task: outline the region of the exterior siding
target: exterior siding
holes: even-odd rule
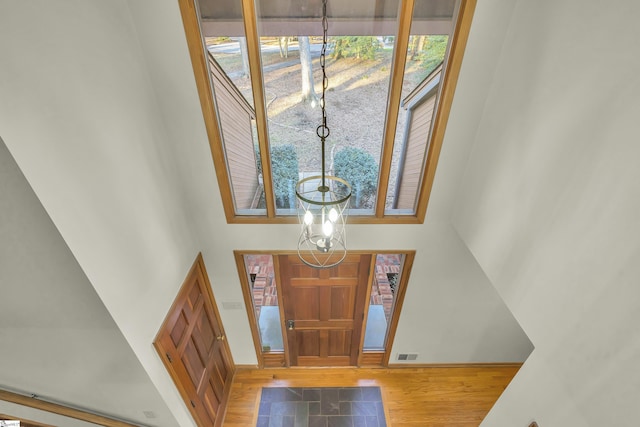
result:
[[[236,211],[254,208],[252,204],[258,187],[258,172],[256,162],[256,155],[253,140],[252,121],[255,117],[255,113],[251,107],[237,90],[233,84],[212,57],[209,57],[209,61],[217,111],[222,135],[222,141],[226,156],[227,167],[229,172]]]
[[[408,135],[406,139],[405,156],[405,160],[398,187],[396,209],[415,209],[416,198],[423,174],[423,170],[429,141],[429,137],[436,99],[436,94],[434,94],[418,105],[410,113],[410,124],[408,128]]]

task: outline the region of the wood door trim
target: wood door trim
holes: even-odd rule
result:
[[[281,293],[277,259],[277,254],[270,251],[247,251],[235,250],[233,251],[244,300],[245,308],[249,319],[251,332],[255,350],[258,369],[290,366],[288,356],[284,351],[272,351],[266,353],[262,351],[262,344],[258,324],[258,319],[256,316],[251,287],[249,281],[244,255],[268,255],[272,257],[274,272],[274,278],[277,294],[280,317],[282,320],[284,315],[282,307]],[[287,348],[286,334],[284,328],[284,323],[281,321],[281,332],[283,336],[283,347]]]
[[[262,250],[233,250],[235,258],[247,313],[249,319],[259,368],[272,368],[280,366],[290,367],[291,363],[288,351],[288,340],[285,325],[284,309],[282,297],[280,270],[278,258],[279,255],[296,255],[297,251],[278,250],[274,251]],[[244,255],[270,255],[273,260],[275,285],[277,290],[283,340],[285,351],[281,353],[262,353],[259,331],[257,327],[258,323],[256,318],[244,259]],[[416,250],[397,249],[399,250],[378,250],[374,251],[350,250],[348,254],[361,255],[372,255],[363,314],[366,319],[370,305],[365,303],[370,300],[371,286],[375,271],[376,255],[399,254],[404,258],[397,295],[386,341],[385,351],[362,351],[364,342],[364,322],[360,340],[359,353],[357,365],[376,366],[384,367],[389,366],[391,351],[409,279],[416,253]]]
[[[364,339],[366,323],[365,320],[365,310],[369,305],[366,296],[368,293],[368,287],[371,282],[371,277],[375,274],[375,270],[373,268],[373,261],[376,257],[376,255],[370,253],[366,254],[360,255],[360,262],[366,262],[368,256],[368,265],[364,266],[361,265],[358,277],[358,286],[360,286],[360,282],[364,282],[363,288],[364,292],[361,298],[356,301],[354,320],[354,333],[359,334],[357,338],[352,340],[352,348],[350,364],[353,366],[358,366],[359,357],[362,352],[362,347],[361,343]],[[357,331],[355,327],[358,322],[360,327]]]
[[[280,259],[281,256],[287,256],[291,254],[283,253],[285,254],[273,254],[274,274],[276,278],[279,305],[280,307],[281,322],[283,330],[283,342],[286,366],[288,367],[297,366],[298,363],[297,356],[292,356],[290,350],[289,335],[286,327],[287,319],[285,313],[286,309],[285,305],[290,303],[284,299],[284,290],[281,283],[284,281],[282,274]]]
[[[366,354],[364,351],[364,344],[366,329],[366,322],[364,322],[364,319],[368,319],[370,305],[371,294],[373,286],[373,282],[375,279],[375,266],[377,255],[377,253],[371,253],[371,256],[369,270],[369,274],[366,292],[365,295],[365,303],[364,307],[363,316],[362,332],[360,338],[358,359],[357,362],[357,366],[361,366],[364,360],[369,360],[369,358],[366,358]]]
[[[415,257],[415,251],[408,251],[403,253],[404,259],[399,276],[400,280],[398,286],[396,299],[394,303],[391,321],[388,330],[385,345],[385,353],[383,359],[383,366],[388,366],[391,355],[392,346],[394,341],[398,323],[406,292],[410,275]]]
[[[248,253],[242,251],[234,250],[234,257],[241,285],[245,307],[249,318],[251,332],[259,368],[264,368],[265,362],[263,357],[262,346],[259,330],[255,327],[258,325],[258,318],[256,317],[255,310],[253,303],[253,298],[251,292],[251,287],[247,275],[247,269],[244,256]]]

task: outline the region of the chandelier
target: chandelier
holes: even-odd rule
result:
[[[298,213],[301,228],[298,244],[298,254],[302,262],[312,267],[319,268],[328,268],[339,264],[345,257],[347,252],[345,227],[351,193],[351,185],[343,179],[326,174],[325,157],[325,144],[330,132],[327,122],[325,103],[325,93],[328,87],[328,81],[325,65],[326,58],[328,25],[327,14],[327,0],[323,0],[322,18],[323,38],[320,59],[322,74],[322,92],[320,104],[322,115],[322,123],[316,128],[316,133],[320,140],[321,150],[321,175],[317,175],[303,178],[296,185],[296,194],[299,206]]]

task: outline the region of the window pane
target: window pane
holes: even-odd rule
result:
[[[385,210],[385,214],[415,214],[416,204],[423,176],[433,119],[436,111],[438,92],[441,84],[442,64],[445,58],[449,39],[448,35],[453,27],[453,20],[456,2],[452,0],[445,2],[435,2],[431,0],[417,0],[415,5],[408,51],[405,66],[400,109],[398,119]]]
[[[263,352],[275,351],[283,351],[283,342],[279,308],[276,286],[274,279],[274,275],[273,260],[271,255],[245,255],[244,258],[252,294],[253,307],[259,327],[261,344]]]
[[[375,351],[384,350],[393,312],[395,305],[397,291],[397,287],[400,282],[400,275],[403,262],[403,255],[399,254],[384,254],[376,256],[375,275],[373,280],[365,334],[364,345],[363,349],[366,351]]]
[[[243,25],[222,26],[210,25],[202,25],[205,33],[206,52],[209,64],[217,114],[221,131],[222,141],[234,204],[235,212],[240,215],[262,215],[266,214],[255,122],[255,114],[245,38]],[[241,11],[241,1],[236,0],[232,3]]]
[[[325,167],[328,175],[335,175],[347,180],[352,186],[353,194],[350,214],[372,214],[375,203],[391,66],[397,22],[398,2],[382,1],[377,3],[363,2],[355,6],[345,2],[330,2],[328,9],[329,34],[326,67],[328,87],[325,93],[328,127],[331,133],[327,139]],[[265,97],[273,172],[275,199],[278,214],[295,214],[295,184],[300,178],[321,174],[321,145],[315,129],[323,122],[319,102],[322,92],[322,75],[319,59],[322,42],[321,1],[274,2],[267,0],[257,0],[258,30],[260,34]]]
[[[318,0],[255,0],[260,51],[263,80],[261,87],[251,88],[241,0],[198,2],[202,29],[207,45],[206,53],[210,63],[217,120],[220,127],[231,196],[223,199],[233,200],[235,212],[240,215],[267,215],[263,179],[272,180],[277,215],[295,215],[295,184],[302,178],[321,174],[321,143],[315,131],[322,120],[319,104],[322,88],[319,54],[322,42],[322,2]],[[340,2],[328,0],[329,47],[326,67],[328,86],[326,92],[327,124],[331,131],[326,144],[325,169],[327,174],[341,177],[352,184],[351,215],[373,215],[376,203],[384,203],[385,215],[415,215],[438,99],[443,70],[436,67],[442,62],[446,68],[446,52],[460,0],[415,0],[401,98],[401,103],[393,146],[386,200],[377,201],[380,165],[391,70],[399,68],[392,61],[398,22],[399,0],[381,0],[374,2]],[[265,116],[273,176],[263,178],[256,132],[254,91],[263,91]]]

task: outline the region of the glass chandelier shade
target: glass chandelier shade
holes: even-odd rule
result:
[[[346,256],[347,248],[345,228],[352,187],[344,180],[335,176],[318,175],[302,179],[297,183],[296,190],[299,205],[298,212],[301,229],[298,244],[298,253],[301,260],[307,265],[318,268],[327,268],[339,264]]]
[[[327,18],[327,0],[323,0],[322,24],[323,28],[323,41],[320,59],[323,80],[320,104],[322,112],[322,122],[318,127],[316,131],[321,143],[321,175],[312,176],[301,179],[296,185],[296,194],[298,202],[298,213],[301,229],[298,244],[298,253],[301,260],[309,266],[319,268],[328,268],[339,264],[345,257],[347,252],[346,233],[345,228],[351,194],[351,185],[346,181],[338,177],[327,175],[325,167],[325,144],[330,131],[327,125],[325,103],[325,93],[328,86],[325,64],[326,58],[328,25]]]

